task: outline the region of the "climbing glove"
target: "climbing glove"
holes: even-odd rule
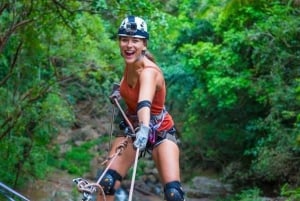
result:
[[[109,97],[110,100],[113,105],[115,103],[114,99],[120,100],[121,99],[120,90],[120,85],[118,83],[114,83],[113,85],[113,89],[111,95]]]
[[[148,138],[150,130],[150,128],[149,127],[142,124],[141,124],[139,129],[137,133],[136,134],[136,138],[133,144],[134,148],[138,149],[138,147],[140,151],[142,151],[146,149],[147,141],[148,143]]]

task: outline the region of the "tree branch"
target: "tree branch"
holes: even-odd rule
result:
[[[0,82],[0,86],[4,85],[6,82],[10,77],[13,73],[13,69],[15,68],[17,59],[22,46],[22,43],[20,43],[17,48],[15,55],[14,53],[13,61],[10,67],[10,69],[8,73]]]
[[[0,54],[3,50],[3,49],[9,38],[16,30],[22,26],[23,26],[31,22],[32,21],[34,20],[24,20],[22,21],[17,23],[10,28],[4,35],[4,36],[0,38]]]
[[[9,4],[7,3],[1,3],[0,8],[0,14],[7,8]]]

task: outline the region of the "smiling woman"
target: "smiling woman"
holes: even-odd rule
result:
[[[149,38],[146,22],[139,17],[131,16],[127,16],[122,22],[118,31],[120,52],[124,60],[125,66],[123,76],[120,83],[120,87],[114,90],[111,96],[112,103],[116,103],[115,98],[123,98],[126,104],[126,116],[136,131],[136,135],[129,140],[128,145],[121,155],[114,159],[113,163],[108,167],[109,169],[100,176],[99,182],[108,201],[113,201],[115,192],[120,186],[121,182],[134,162],[137,152],[142,151],[147,151],[151,154],[159,173],[159,175],[164,186],[165,200],[170,201],[184,201],[184,193],[181,187],[179,161],[179,151],[176,138],[174,124],[172,117],[165,108],[166,87],[164,77],[160,68],[155,62],[153,58],[147,51],[147,41]],[[113,155],[118,146],[128,137],[123,131],[117,135],[112,145],[109,155]],[[104,196],[99,196],[98,201],[102,200]],[[124,125],[125,128],[130,125]]]

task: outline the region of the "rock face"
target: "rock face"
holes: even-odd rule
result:
[[[217,197],[223,197],[227,195],[232,192],[232,186],[228,184],[224,184],[217,179],[202,176],[198,176],[192,179],[192,184],[188,186],[185,185],[184,187],[186,191],[187,196],[191,198],[199,198],[197,199],[204,198],[213,200]]]

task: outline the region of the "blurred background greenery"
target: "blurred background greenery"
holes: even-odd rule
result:
[[[235,185],[243,199],[236,197],[237,200],[247,200],[247,196],[263,191],[265,184],[277,188],[278,192],[292,198],[299,196],[300,171],[300,2],[296,0],[203,0],[159,0],[133,1],[129,0],[111,1],[102,0],[82,1],[71,1],[51,0],[47,1],[4,0],[0,4],[0,180],[16,188],[24,185],[28,179],[43,178],[54,168],[66,169],[73,174],[81,174],[89,169],[89,161],[94,155],[88,151],[89,147],[101,141],[89,141],[72,149],[63,156],[59,155],[59,148],[53,141],[62,129],[75,127],[79,113],[75,108],[80,102],[88,101],[92,108],[94,117],[100,117],[105,107],[109,107],[108,95],[114,82],[118,82],[122,74],[123,66],[118,47],[116,33],[121,20],[127,15],[132,14],[143,17],[147,22],[150,34],[149,48],[164,72],[168,88],[167,107],[175,120],[181,139],[183,179],[187,181],[193,176],[193,170],[202,169],[212,169],[220,174],[224,180]]]

